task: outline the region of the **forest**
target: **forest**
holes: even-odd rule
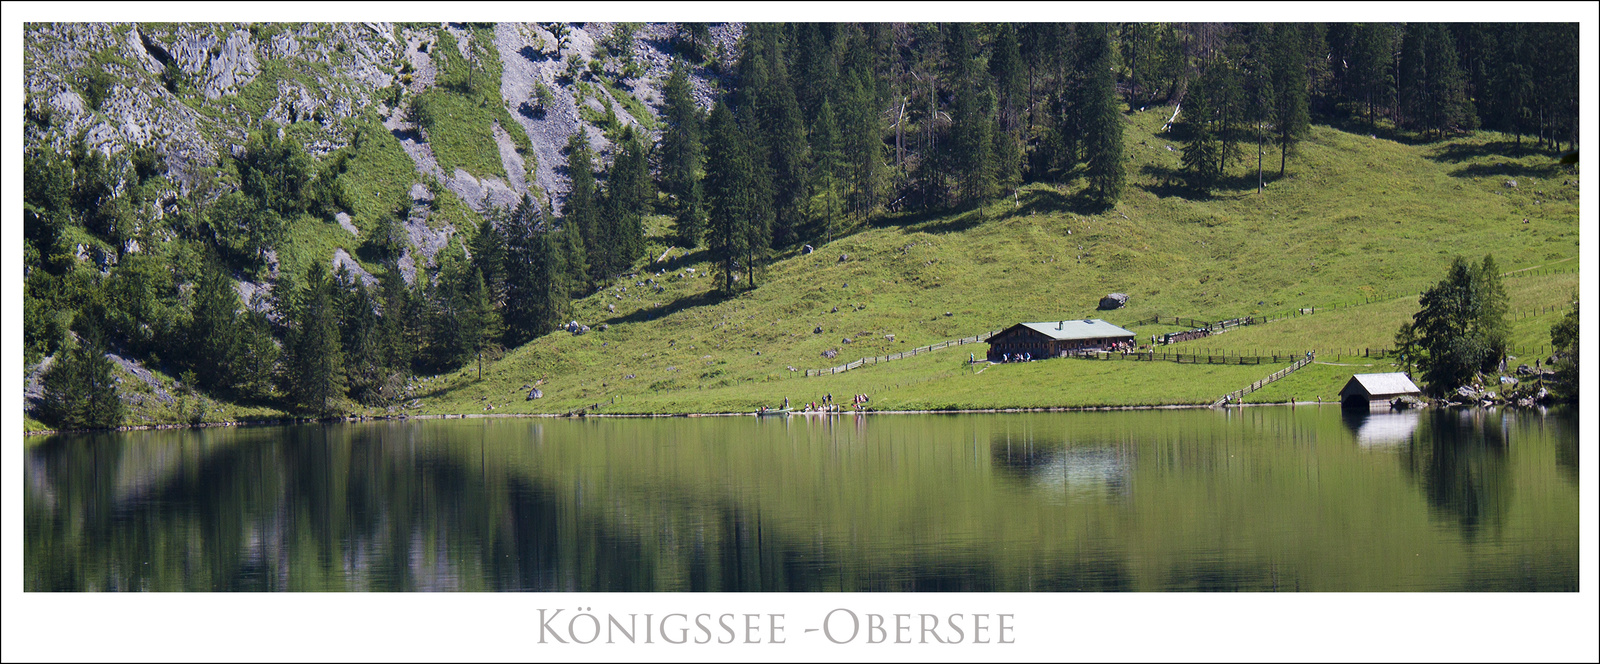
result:
[[[596,152],[584,131],[572,135],[564,152],[569,189],[489,212],[463,252],[441,254],[436,270],[402,278],[402,209],[368,243],[365,258],[385,267],[370,281],[320,259],[304,270],[274,270],[276,253],[293,218],[331,219],[352,205],[344,178],[360,142],[319,159],[270,121],[255,121],[244,149],[215,163],[215,179],[189,189],[171,213],[161,213],[153,192],[165,177],[165,157],[146,147],[108,155],[80,140],[68,154],[36,146],[25,155],[25,365],[52,357],[38,418],[61,428],[118,426],[124,417],[105,352],[135,358],[214,398],[318,417],[396,401],[411,378],[474,367],[568,323],[571,300],[605,289],[645,261],[646,219],[667,217],[675,246],[706,252],[718,290],[726,296],[761,287],[764,267],[784,252],[834,241],[885,217],[942,214],[981,205],[1030,182],[1079,185],[1073,209],[1102,212],[1115,206],[1125,190],[1124,113],[1154,106],[1175,106],[1170,135],[1183,154],[1173,187],[1196,200],[1223,191],[1256,190],[1293,171],[1297,147],[1314,122],[1406,141],[1438,141],[1486,128],[1554,153],[1577,145],[1579,46],[1576,23],[971,24],[809,23],[748,25],[731,54],[710,49],[707,24],[684,23],[673,40],[679,65],[665,82],[654,128],[601,120],[610,152]],[[695,102],[684,63],[712,67],[721,83],[709,110]],[[88,75],[80,84],[85,104],[97,107],[109,82]],[[605,57],[628,63],[628,39],[604,44]],[[235,280],[270,281],[271,289],[243,297]],[[600,75],[572,61],[566,86]],[[454,84],[464,94],[482,94],[469,68]],[[110,256],[81,253],[85,235],[112,248]],[[44,128],[53,119],[30,112],[27,122]]]

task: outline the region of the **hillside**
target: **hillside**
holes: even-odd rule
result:
[[[1172,109],[1154,108],[1128,116],[1129,195],[1112,211],[1089,215],[1073,209],[1073,192],[1036,184],[979,210],[918,218],[889,218],[806,254],[795,252],[774,263],[759,288],[725,300],[712,294],[705,275],[707,264],[675,249],[664,263],[649,265],[626,284],[578,302],[576,319],[597,329],[581,336],[558,331],[514,351],[477,378],[473,369],[419,385],[420,413],[563,412],[616,398],[599,412],[749,411],[759,406],[869,393],[876,408],[969,408],[1206,403],[1281,368],[1066,361],[988,367],[975,376],[965,365],[971,345],[833,376],[806,378],[799,372],[993,330],[1019,321],[1100,316],[1147,336],[1180,328],[1137,324],[1156,315],[1215,320],[1303,308],[1355,305],[1174,346],[1250,352],[1390,346],[1396,328],[1415,310],[1416,293],[1436,283],[1451,256],[1492,254],[1507,271],[1542,266],[1552,272],[1507,279],[1513,310],[1559,309],[1569,302],[1577,283],[1577,179],[1540,153],[1515,153],[1495,134],[1436,144],[1412,145],[1316,126],[1299,166],[1259,197],[1252,188],[1198,200],[1167,192],[1162,185],[1179,160],[1156,132]],[[1547,344],[1554,312],[1513,320],[1518,345]],[[1350,374],[1330,375],[1304,396],[1331,398]],[[1100,296],[1115,291],[1131,295],[1125,310],[1096,312]],[[543,399],[526,402],[524,387],[542,380]],[[658,231],[653,257],[666,249]]]
[[[1530,139],[1488,130],[1437,140],[1380,120],[1375,127],[1331,97],[1278,178],[1278,148],[1267,145],[1265,193],[1257,193],[1253,158],[1235,159],[1209,195],[1185,186],[1183,120],[1163,132],[1175,109],[1162,100],[1119,107],[1126,188],[1110,209],[1091,203],[1086,169],[1073,162],[1028,170],[1027,183],[969,204],[964,175],[931,146],[965,138],[946,111],[910,112],[909,157],[868,193],[881,198],[825,243],[816,218],[793,225],[749,288],[728,296],[715,288],[712,249],[679,247],[674,194],[649,191],[638,260],[621,276],[600,275],[564,313],[587,332],[553,331],[487,356],[482,372],[462,355],[420,361],[367,381],[371,399],[341,401],[338,410],[359,415],[519,413],[629,413],[746,412],[758,407],[867,393],[878,410],[1204,404],[1286,366],[1057,361],[1021,365],[967,366],[968,345],[819,378],[805,372],[995,330],[1020,321],[1100,317],[1148,336],[1183,329],[1160,318],[1216,320],[1313,312],[1172,347],[1187,353],[1332,355],[1251,400],[1328,397],[1362,364],[1338,359],[1352,349],[1385,348],[1453,256],[1495,255],[1512,297],[1514,354],[1531,363],[1578,284],[1578,174]],[[42,375],[94,317],[118,334],[109,353],[129,425],[281,417],[279,350],[287,352],[289,299],[273,285],[298,283],[313,264],[342,269],[375,293],[398,274],[421,309],[447,287],[443,267],[468,262],[485,219],[499,225],[525,199],[539,209],[539,232],[553,236],[569,228],[568,138],[587,135],[607,206],[629,129],[653,143],[646,169],[664,169],[667,80],[675,57],[685,61],[689,98],[701,111],[741,95],[733,62],[821,35],[772,30],[752,49],[743,24],[704,24],[700,56],[684,57],[678,24],[81,24],[31,24],[25,53],[28,163],[26,374],[29,413],[40,402]],[[876,103],[867,78],[825,75],[838,62],[863,67],[897,39],[956,46],[964,39],[998,55],[1005,32],[901,25],[832,33],[832,48],[788,51],[803,112],[837,95],[841,117],[861,117],[887,161],[901,138],[844,102]],[[259,329],[252,387],[195,391],[187,384],[198,286],[212,263],[221,265],[243,308],[224,328]],[[926,94],[959,116],[960,81],[977,74],[957,70]],[[285,164],[300,169],[295,198],[251,181]],[[1052,131],[1047,121],[1014,141],[1041,155]],[[1109,291],[1131,296],[1126,309],[1097,313],[1096,302]],[[1119,61],[1117,95],[1131,93],[1132,71]],[[287,155],[260,167],[258,154]]]

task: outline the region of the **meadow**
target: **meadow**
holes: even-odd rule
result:
[[[1577,281],[1577,175],[1542,152],[1517,148],[1504,136],[1488,132],[1444,142],[1411,144],[1317,125],[1282,179],[1270,178],[1264,194],[1235,165],[1233,186],[1204,198],[1175,185],[1180,147],[1156,132],[1172,111],[1154,108],[1128,115],[1129,188],[1121,203],[1103,212],[1084,208],[1077,186],[1030,185],[984,206],[937,215],[891,215],[859,225],[834,241],[777,255],[756,279],[757,287],[729,296],[714,292],[706,253],[670,246],[670,222],[652,218],[647,261],[635,272],[574,303],[573,319],[592,328],[579,336],[560,330],[507,353],[477,377],[476,367],[416,382],[413,413],[527,412],[564,413],[601,403],[600,412],[735,412],[833,393],[836,399],[867,392],[879,409],[1047,407],[1207,403],[1285,366],[1218,366],[1059,360],[978,370],[967,365],[969,351],[982,355],[982,344],[955,348],[830,376],[806,378],[803,372],[1003,328],[1016,322],[1096,317],[1131,329],[1143,338],[1181,327],[1139,324],[1158,316],[1218,320],[1317,308],[1317,313],[1182,344],[1187,352],[1333,351],[1390,347],[1395,329],[1415,311],[1417,293],[1439,281],[1451,257],[1492,255],[1508,273],[1516,348],[1548,344],[1548,329],[1574,294]],[[1131,296],[1124,310],[1096,312],[1099,297],[1111,291]],[[1337,371],[1308,368],[1302,380],[1333,379]],[[1257,394],[1269,398],[1297,385],[1288,383]],[[535,385],[544,398],[524,399]]]

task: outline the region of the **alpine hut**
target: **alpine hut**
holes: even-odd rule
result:
[[[1342,405],[1347,408],[1370,409],[1375,406],[1386,408],[1396,399],[1403,396],[1420,397],[1421,391],[1404,372],[1365,374],[1355,374],[1340,391]]]
[[[1106,350],[1122,345],[1133,347],[1136,335],[1132,332],[1099,319],[1084,319],[1041,322],[1020,323],[995,334],[987,340],[990,346],[987,356],[989,360],[997,362],[1024,356],[1038,359],[1063,356],[1071,352],[1090,350]]]

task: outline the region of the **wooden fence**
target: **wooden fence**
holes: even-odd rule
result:
[[[1184,353],[1172,353],[1149,350],[1129,352],[1083,352],[1066,355],[1070,358],[1094,361],[1165,361],[1183,364],[1258,365],[1263,364],[1279,364],[1296,360],[1306,356],[1302,353],[1295,353],[1280,355],[1264,355],[1260,356],[1223,354],[1219,355]]]
[[[883,356],[863,358],[846,364],[824,369],[813,370],[807,369],[804,375],[808,377],[835,374],[870,365],[893,361],[934,351],[953,346],[983,342],[1002,330],[994,330],[977,335],[914,348],[910,350]]]
[[[1276,381],[1313,362],[1315,358],[1314,352],[1307,354],[1301,359],[1295,362],[1288,367],[1272,374],[1271,375],[1244,388],[1228,393],[1212,404],[1213,407],[1231,403],[1239,403],[1243,397],[1263,387]]]

